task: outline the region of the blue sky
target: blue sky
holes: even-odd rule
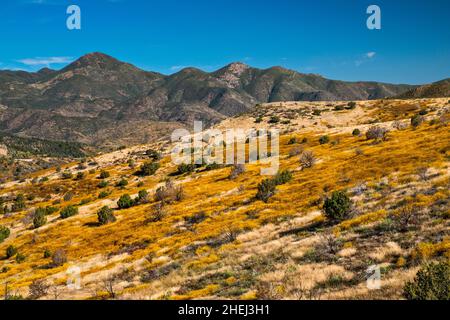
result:
[[[417,84],[431,82],[450,77],[450,0],[317,0],[313,1],[293,0],[52,0],[2,0],[0,6],[0,69],[21,69],[33,71],[46,66],[57,69],[86,53],[100,51],[145,69],[168,74],[175,72],[186,66],[192,66],[211,71],[231,62],[241,61],[253,66],[262,68],[278,65],[306,73],[317,73],[329,78],[353,81],[364,80]],[[70,31],[66,28],[66,9],[69,4],[80,5],[82,16],[82,30]],[[380,6],[382,14],[382,30],[368,30],[366,26],[366,8],[372,4]]]

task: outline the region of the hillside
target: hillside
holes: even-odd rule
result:
[[[258,186],[266,177],[260,175],[261,162],[246,164],[244,168],[211,165],[192,168],[178,167],[171,162],[169,153],[173,146],[167,141],[133,147],[34,173],[22,181],[9,181],[1,185],[0,224],[10,231],[0,244],[0,284],[0,296],[8,289],[8,298],[29,297],[35,299],[358,299],[404,299],[404,288],[426,262],[448,261],[450,254],[450,187],[450,106],[447,99],[358,101],[355,106],[346,102],[281,102],[262,104],[250,112],[217,124],[214,128],[277,128],[281,132],[279,156],[280,170],[274,192],[261,199]],[[343,196],[347,205],[340,218],[330,216],[327,205],[332,194]],[[379,289],[369,290],[366,283],[367,269],[373,265],[379,267],[381,281]],[[200,71],[188,70],[187,77]]]
[[[431,84],[420,86],[400,94],[397,98],[402,99],[410,99],[427,98],[431,98],[450,97],[450,79],[444,79],[446,80],[439,81]]]
[[[143,70],[101,53],[92,53],[82,57],[61,70],[43,69],[35,73],[19,71],[0,71],[0,132],[57,141],[69,141],[110,148],[115,144],[149,143],[167,135],[175,128],[191,124],[194,119],[203,121],[207,125],[215,124],[230,116],[234,116],[251,110],[256,104],[281,101],[356,100],[376,99],[395,96],[415,87],[406,85],[395,85],[371,82],[348,82],[329,80],[317,75],[300,73],[279,67],[260,70],[241,63],[233,63],[217,71],[209,73],[193,68],[187,68],[169,76]]]

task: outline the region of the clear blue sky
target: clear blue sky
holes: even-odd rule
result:
[[[279,65],[306,73],[317,73],[329,78],[347,80],[371,80],[388,82],[417,84],[430,82],[450,77],[450,0],[318,0],[312,1],[292,0],[68,0],[2,0],[0,4],[0,69],[13,69],[36,70],[47,65],[58,70],[69,61],[89,52],[100,51],[148,70],[170,74],[185,66],[193,66],[210,71],[234,61],[241,61],[259,68]],[[82,11],[82,31],[69,31],[66,27],[66,9],[69,4],[78,4]],[[366,9],[371,4],[380,5],[382,12],[382,31],[371,31],[366,28]]]

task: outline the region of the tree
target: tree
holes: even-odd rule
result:
[[[78,214],[78,208],[73,206],[68,206],[61,210],[60,215],[61,218],[64,219],[74,216]]]
[[[125,194],[121,196],[117,203],[119,209],[127,209],[133,206],[133,201],[130,195],[129,194]]]
[[[361,135],[361,131],[360,130],[356,128],[356,129],[353,130],[352,135],[355,136],[360,136]]]
[[[9,228],[5,227],[0,225],[0,243],[1,243],[10,236],[10,232]]]
[[[107,206],[105,206],[97,212],[98,217],[98,221],[100,225],[105,225],[116,221],[116,219],[113,213],[113,210]]]
[[[414,280],[406,284],[403,291],[403,295],[406,299],[411,300],[450,300],[450,266],[448,262],[442,262],[438,263],[433,263],[425,265],[421,270],[419,270]]]
[[[326,217],[333,220],[344,220],[350,213],[352,204],[350,199],[344,191],[334,191],[331,196],[325,199],[323,209]]]

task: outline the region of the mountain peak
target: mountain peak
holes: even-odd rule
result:
[[[106,54],[99,52],[95,52],[84,55],[77,60],[66,67],[65,69],[68,70],[83,68],[90,67],[103,69],[103,68],[116,66],[125,63],[123,63],[116,59]]]

